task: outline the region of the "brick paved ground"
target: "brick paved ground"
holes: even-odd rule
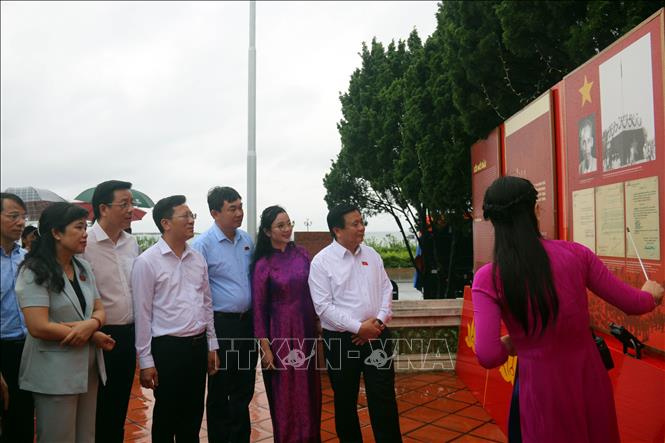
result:
[[[506,438],[461,381],[451,372],[420,372],[404,374],[398,373],[396,377],[396,391],[404,443],[431,442],[505,442]],[[150,431],[153,400],[152,391],[140,388],[137,377],[133,386],[126,426],[125,441],[134,443],[150,441]],[[252,423],[252,442],[272,442],[272,427],[262,377],[258,371],[255,395],[250,408]],[[335,434],[333,394],[326,374],[321,377],[323,398],[321,436],[324,442],[333,442],[338,441]],[[361,384],[359,415],[365,443],[374,442],[363,388]],[[204,417],[201,433],[201,442],[207,442],[206,422]]]

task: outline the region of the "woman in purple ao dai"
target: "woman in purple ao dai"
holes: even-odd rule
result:
[[[262,214],[252,266],[252,282],[254,333],[260,343],[262,371],[271,414],[275,443],[320,443],[321,392],[320,381],[316,366],[316,316],[308,286],[310,260],[306,251],[291,241],[292,224],[285,210],[277,205],[265,209]]]
[[[578,243],[543,239],[539,231],[536,210],[537,191],[529,180],[507,176],[496,180],[486,191],[483,206],[485,218],[491,220],[495,231],[494,262],[482,267],[475,273],[472,292],[476,330],[475,349],[480,364],[487,368],[499,367],[511,355],[518,355],[519,383],[519,409],[521,440],[525,443],[615,443],[620,441],[611,383],[589,329],[587,289],[628,314],[642,314],[652,311],[663,299],[663,286],[653,281],[647,281],[640,291],[615,278],[592,251]],[[505,322],[510,335],[500,336],[500,320]]]

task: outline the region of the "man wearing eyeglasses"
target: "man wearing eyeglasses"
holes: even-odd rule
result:
[[[192,247],[200,252],[206,260],[212,296],[216,330],[219,341],[220,372],[208,378],[207,418],[208,438],[211,443],[241,443],[250,441],[251,426],[248,408],[254,393],[255,369],[257,362],[257,349],[253,334],[252,304],[249,269],[253,245],[248,233],[240,229],[244,215],[241,198],[237,191],[229,187],[215,187],[209,191],[207,199],[210,212],[215,222],[212,227],[195,239]]]
[[[133,262],[139,254],[139,249],[136,239],[124,231],[131,225],[133,209],[131,189],[132,184],[124,181],[110,180],[97,185],[93,194],[92,203],[95,223],[89,231],[87,246],[83,256],[92,266],[106,314],[106,323],[101,330],[115,339],[116,345],[112,351],[104,351],[107,376],[107,385],[99,384],[97,399],[96,426],[96,443],[109,442],[122,443],[124,438],[124,427],[136,364],[135,338],[132,291],[130,281]]]
[[[23,443],[32,443],[34,438],[34,407],[31,393],[19,389],[18,374],[27,329],[16,299],[15,286],[17,270],[27,251],[20,248],[17,242],[20,238],[26,222],[26,205],[19,196],[9,193],[0,193],[1,212],[0,231],[1,249],[0,259],[1,267],[0,322],[0,371],[8,386],[8,409],[4,411],[3,402],[0,400],[0,412],[2,416],[2,432],[0,436],[0,442]]]
[[[153,219],[162,235],[158,242],[147,250],[136,259],[132,272],[132,286],[134,297],[136,332],[136,345],[140,366],[140,379],[142,387],[154,390],[155,403],[153,411],[152,442],[198,442],[204,408],[206,372],[211,375],[216,372],[217,345],[206,262],[202,256],[188,245],[187,241],[193,237],[196,214],[191,213],[184,196],[178,195],[161,199],[153,208]]]

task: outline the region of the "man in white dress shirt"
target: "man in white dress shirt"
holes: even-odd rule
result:
[[[208,280],[207,266],[203,257],[186,244],[194,235],[194,222],[197,216],[191,212],[183,195],[177,195],[161,199],[153,209],[153,218],[162,235],[159,241],[136,259],[132,272],[136,334],[136,347],[139,357],[141,385],[146,388],[154,389],[155,403],[153,413],[152,442],[198,442],[204,407],[206,371],[211,375],[216,372],[216,351],[218,347],[214,326],[211,295]]]
[[[377,442],[402,442],[394,387],[394,368],[392,362],[393,344],[386,324],[391,319],[392,286],[383,266],[382,258],[370,247],[361,244],[364,238],[365,226],[358,207],[350,205],[340,205],[330,210],[327,220],[334,241],[314,257],[311,264],[309,282],[312,299],[323,329],[324,350],[328,372],[334,393],[335,421],[338,437],[342,443],[362,441],[357,409],[360,375],[363,374],[372,429]]]
[[[95,439],[97,443],[122,443],[124,439],[124,428],[128,406],[136,365],[133,301],[130,283],[132,266],[135,259],[139,254],[139,248],[135,237],[123,231],[131,226],[133,207],[133,198],[131,192],[132,183],[116,180],[111,180],[98,184],[93,194],[92,201],[95,223],[88,232],[87,246],[83,256],[92,266],[106,315],[106,323],[100,330],[115,339],[116,345],[112,351],[103,351],[108,383],[104,384],[98,386]]]

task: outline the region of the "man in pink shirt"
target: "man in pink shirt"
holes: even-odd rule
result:
[[[186,241],[194,237],[194,222],[196,217],[187,206],[185,196],[177,195],[161,199],[153,209],[153,218],[162,235],[159,241],[136,259],[132,272],[136,334],[136,345],[140,367],[140,380],[143,387],[154,390],[155,402],[153,413],[152,438],[153,442],[198,442],[204,407],[206,372],[212,376],[217,370],[216,358],[218,346],[214,327],[212,303],[206,262],[202,256],[188,245]]]

